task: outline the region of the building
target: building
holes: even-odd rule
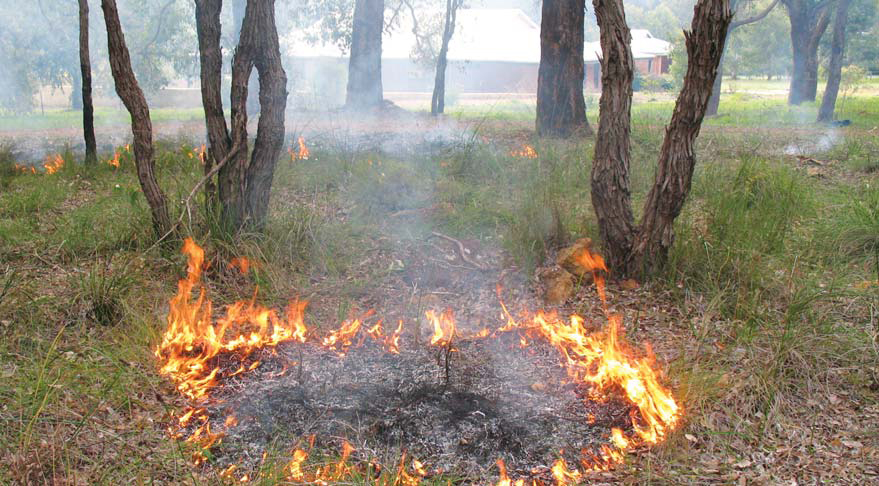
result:
[[[653,37],[647,29],[631,29],[632,40],[631,47],[636,70],[643,76],[659,76],[668,72],[670,64],[669,54],[671,49],[671,44],[666,41]],[[584,51],[584,59],[585,77],[584,86],[586,91],[601,91],[601,71],[599,59],[601,52],[600,42],[587,42]]]

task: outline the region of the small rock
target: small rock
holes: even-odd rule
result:
[[[586,284],[591,283],[593,277],[592,273],[592,269],[584,267],[579,261],[584,253],[591,252],[592,248],[592,240],[589,238],[582,238],[577,240],[574,244],[568,247],[561,249],[557,255],[556,262],[559,266],[575,276],[583,278],[582,283]]]
[[[544,292],[543,297],[547,305],[558,305],[563,303],[574,294],[574,277],[570,273],[563,269],[558,267],[550,267],[539,271],[537,276],[542,284]]]

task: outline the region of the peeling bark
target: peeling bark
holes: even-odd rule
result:
[[[545,135],[566,137],[578,131],[588,135],[592,133],[586,118],[585,105],[583,94],[584,70],[584,24],[585,0],[544,0],[542,9],[541,32],[541,54],[538,77],[536,129],[539,135]]]
[[[115,0],[101,0],[107,32],[110,64],[116,90],[131,117],[135,161],[138,179],[151,211],[153,225],[159,237],[172,231],[166,200],[156,180],[154,168],[155,165],[152,128],[149,110],[145,97],[138,84],[131,66],[130,56],[122,31]]]

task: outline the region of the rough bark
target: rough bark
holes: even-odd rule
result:
[[[462,2],[461,0],[447,0],[446,5],[446,9],[441,47],[437,59],[435,81],[431,102],[431,114],[435,116],[444,112],[445,94],[445,76],[447,65],[448,46],[454,33],[456,22],[456,13]]]
[[[346,96],[346,107],[356,110],[361,110],[377,108],[382,105],[383,93],[381,74],[381,48],[384,17],[384,0],[356,0],[355,4]]]
[[[79,53],[81,77],[81,90],[83,117],[83,127],[85,147],[85,164],[93,164],[97,162],[96,149],[96,140],[94,126],[94,112],[92,96],[92,85],[89,46],[89,24],[88,19],[89,9],[87,0],[78,0],[79,6]]]
[[[831,45],[831,53],[828,68],[828,77],[817,119],[818,122],[828,122],[833,120],[835,106],[841,79],[841,71],[846,43],[845,30],[850,2],[849,0],[839,0],[834,19],[833,34]]]
[[[107,29],[109,60],[116,90],[131,117],[135,162],[138,179],[151,211],[154,228],[159,236],[169,233],[172,229],[165,197],[156,181],[154,169],[155,163],[152,139],[152,128],[149,110],[145,97],[138,84],[131,66],[130,56],[122,31],[115,0],[102,0],[101,4]]]
[[[259,75],[259,96],[260,114],[257,129],[257,133],[250,162],[246,169],[245,188],[245,207],[246,221],[249,226],[259,229],[263,228],[268,212],[269,197],[277,160],[280,156],[284,142],[284,127],[287,96],[287,77],[282,65],[277,31],[275,19],[274,0],[250,0],[245,17],[245,24],[252,24],[252,33],[248,30],[247,34],[256,37],[254,44],[258,47],[255,58],[255,66]]]
[[[602,93],[600,99],[599,121],[591,173],[591,196],[605,250],[605,258],[611,269],[623,269],[631,248],[635,227],[629,185],[630,133],[630,115],[634,64],[631,48],[631,34],[626,22],[622,0],[593,0],[594,11],[600,28]]]
[[[699,0],[696,5],[691,30],[685,33],[688,64],[683,87],[677,99],[671,120],[667,128],[659,158],[655,181],[645,203],[641,224],[633,246],[627,273],[648,273],[664,263],[674,240],[674,221],[679,214],[689,193],[696,160],[694,148],[696,139],[699,133],[724,47],[729,24],[732,17],[728,0]]]
[[[791,44],[793,56],[793,62],[789,92],[788,103],[792,105],[798,105],[804,102],[814,101],[817,93],[818,71],[818,58],[817,53],[820,40],[826,30],[830,20],[829,9],[832,0],[781,0],[787,9],[791,28]]]
[[[586,117],[583,93],[584,69],[584,22],[585,0],[544,0],[542,8],[541,33],[541,56],[538,74],[536,129],[539,135],[545,135],[566,137],[578,131],[591,135],[591,131]]]
[[[274,0],[251,0],[247,2],[241,25],[239,40],[232,63],[231,114],[231,130],[226,126],[220,91],[222,56],[220,48],[220,0],[197,0],[196,11],[202,79],[202,96],[206,117],[211,165],[226,162],[218,171],[217,199],[221,205],[224,221],[233,232],[246,227],[261,229],[265,222],[275,165],[282,149],[284,138],[284,114],[287,96],[286,88],[287,80],[281,63],[274,9]],[[247,126],[248,82],[255,67],[259,75],[259,104],[261,109],[253,151],[249,158]]]
[[[619,277],[648,273],[664,263],[674,238],[673,222],[680,212],[689,191],[695,164],[694,143],[703,120],[725,41],[731,16],[728,0],[700,0],[696,3],[691,31],[685,33],[688,58],[688,67],[662,147],[654,184],[648,195],[641,224],[637,227],[633,221],[629,188],[629,137],[633,66],[629,30],[626,24],[622,0],[593,0],[601,36],[602,54],[602,90],[599,121],[592,172],[592,200],[597,216],[609,268]]]
[[[222,8],[222,0],[196,0],[196,23],[199,51],[201,92],[206,124],[207,142],[204,171],[208,175],[214,166],[225,158],[231,148],[231,142],[223,110],[221,85],[222,81],[222,51],[220,46],[221,30],[220,16]],[[217,199],[216,188],[211,178],[205,182],[206,203],[209,208],[215,204]]]
[[[713,116],[718,114],[720,98],[722,88],[723,70],[723,65],[726,49],[726,43],[724,49],[724,53],[721,57],[711,95],[706,112],[706,116]],[[759,13],[747,18],[732,21],[727,32],[727,40],[733,31],[742,26],[754,23],[759,21],[766,17],[778,4],[780,0],[773,0],[772,3]],[[731,10],[735,12],[738,4],[738,0],[731,0],[730,5]]]

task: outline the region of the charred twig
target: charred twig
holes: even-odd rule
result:
[[[470,258],[467,253],[467,251],[463,243],[459,240],[444,234],[434,231],[431,234],[436,237],[442,238],[455,244],[458,251],[459,255],[463,261],[471,265],[477,269],[483,271],[487,269],[484,266]]]

